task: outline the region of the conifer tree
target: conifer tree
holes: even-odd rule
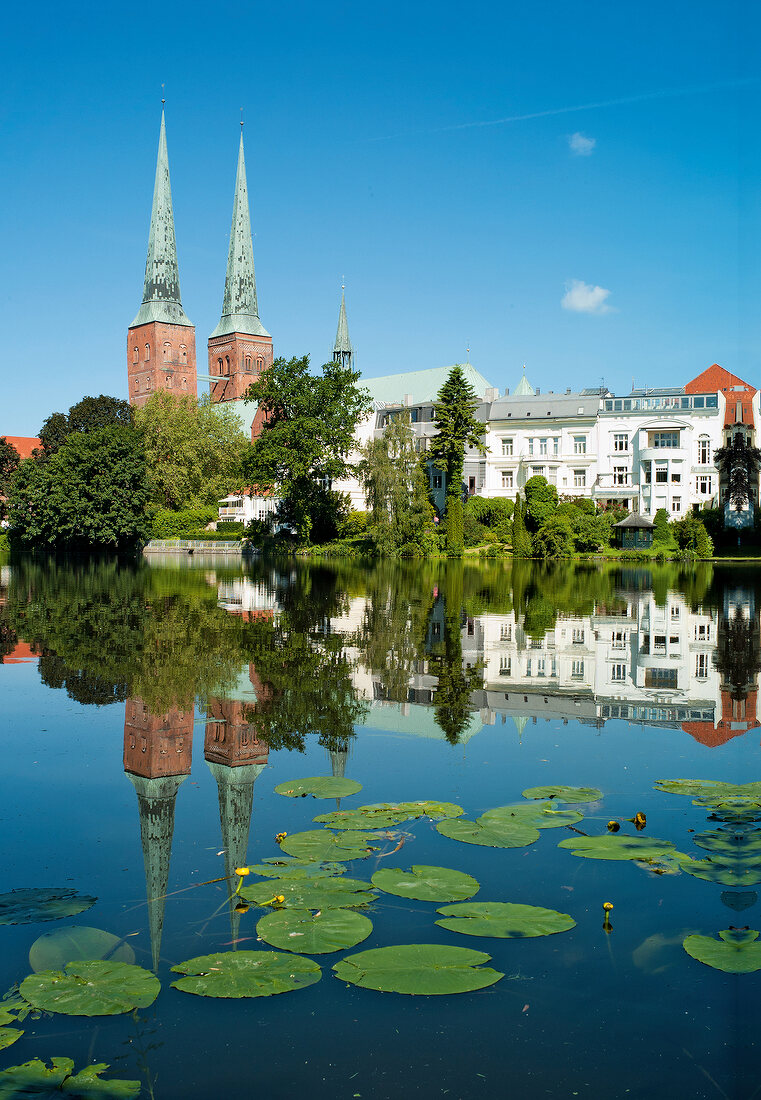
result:
[[[525,508],[518,494],[516,498],[513,525],[513,552],[514,556],[527,558],[532,556],[532,540],[526,528],[525,519]]]
[[[430,449],[436,467],[445,471],[446,483],[446,499],[444,525],[447,553],[455,555],[461,554],[463,549],[463,518],[462,487],[465,446],[474,446],[481,455],[487,451],[482,439],[486,429],[484,424],[475,419],[474,413],[478,403],[477,395],[465,376],[461,366],[457,365],[452,368],[436,399],[436,421],[437,435],[433,437]]]

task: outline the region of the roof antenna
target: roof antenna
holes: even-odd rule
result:
[[[162,100],[161,98],[162,106],[162,110],[165,103],[164,91],[165,89],[165,84],[163,81],[161,85],[162,91]]]

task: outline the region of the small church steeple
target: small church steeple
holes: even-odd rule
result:
[[[333,360],[349,367],[353,367],[353,350],[349,336],[345,302],[345,288],[342,284],[342,292],[341,301],[336,339],[333,351]]]
[[[224,401],[241,397],[258,375],[273,362],[272,337],[262,324],[259,317],[244,152],[243,133],[241,128],[229,247],[221,318],[208,340],[209,375],[213,377],[211,391],[212,401]]]
[[[197,394],[197,382],[194,326],[185,313],[181,300],[167,148],[163,102],[142,304],[128,331],[127,353],[129,402],[137,406],[144,405],[152,393],[159,388],[180,396]]]

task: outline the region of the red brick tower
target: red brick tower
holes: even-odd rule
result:
[[[259,319],[244,155],[243,136],[241,131],[231,231],[221,320],[208,340],[208,359],[212,402],[222,402],[242,397],[255,378],[273,363],[273,340]]]
[[[143,300],[139,311],[128,331],[127,354],[129,400],[132,405],[143,406],[155,390],[162,389],[179,396],[188,395],[197,396],[195,328],[184,312],[181,301],[164,117],[162,108],[160,135],[146,266]]]

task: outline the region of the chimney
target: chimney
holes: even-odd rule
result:
[[[572,392],[570,387],[569,386],[566,390],[566,394],[568,395],[572,394],[570,393]]]
[[[510,392],[509,388],[505,388],[504,395],[505,396],[509,396]]]
[[[499,389],[495,387],[490,387],[486,389],[484,399],[487,402],[491,402],[497,400],[499,396]]]
[[[410,407],[412,403],[412,394],[405,394],[403,400],[403,405],[406,407]]]
[[[539,396],[541,392],[539,387],[537,387],[535,392],[536,396]]]

